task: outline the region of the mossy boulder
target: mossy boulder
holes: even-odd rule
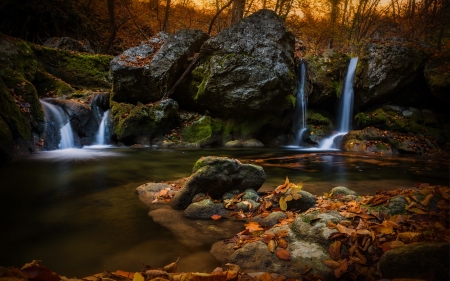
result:
[[[317,56],[309,55],[305,57],[305,63],[307,67],[307,82],[308,104],[312,106],[319,106],[329,110],[334,109],[333,105],[340,96],[342,91],[343,82],[350,59],[348,55],[341,53],[326,53],[321,56]],[[330,106],[323,106],[327,104]]]
[[[308,109],[306,116],[307,118],[307,131],[306,129],[301,137],[302,141],[313,145],[318,145],[319,142],[332,134],[334,127],[333,123],[331,119],[326,112],[321,111],[312,109]]]
[[[422,73],[429,54],[421,48],[418,48],[402,40],[398,41],[393,39],[384,41],[369,43],[365,51],[366,55],[362,58],[358,64],[360,66],[357,70],[354,88],[355,94],[355,104],[357,107],[371,105],[384,101],[392,100],[392,95],[397,93],[402,89],[412,84],[415,79]]]
[[[124,102],[136,104],[137,102],[148,103],[160,100],[163,96],[171,87],[187,66],[194,53],[199,52],[201,45],[210,37],[201,30],[179,30],[173,34],[169,35],[161,33],[153,38],[148,42],[144,42],[139,46],[128,49],[122,54],[114,58],[111,62],[111,72],[113,79],[113,85],[112,100],[118,102]]]
[[[359,127],[370,126],[374,126],[383,130],[387,130],[395,132],[410,133],[433,137],[438,143],[442,144],[448,141],[443,122],[445,122],[447,118],[436,113],[428,109],[419,109],[411,107],[406,107],[391,105],[387,105],[368,111],[358,113],[355,117],[356,122]]]
[[[38,62],[37,57],[31,47],[30,48],[31,44],[18,39],[7,36],[0,33],[0,64],[18,73],[27,80],[33,81],[38,67]]]
[[[54,76],[47,72],[42,69],[38,69],[35,76],[33,83],[37,91],[39,97],[58,97],[70,95],[76,91],[73,87],[61,79]]]
[[[441,53],[433,56],[428,60],[425,66],[424,74],[428,85],[432,93],[436,97],[448,106],[450,105],[450,54],[446,53]]]
[[[136,144],[140,144],[149,145],[155,138],[160,137],[169,132],[175,125],[177,121],[177,116],[178,104],[171,99],[167,99],[149,106],[141,104],[135,105],[124,103],[111,102],[111,113],[114,129],[112,137],[115,141],[122,142],[127,145]]]
[[[378,268],[381,273],[383,278],[394,279],[398,278],[444,280],[448,280],[450,272],[449,271],[449,258],[450,244],[447,242],[421,242],[407,245],[387,251],[381,257],[378,264]]]
[[[268,121],[274,119],[269,127],[283,131],[289,123],[284,119],[289,118],[294,108],[292,101],[292,96],[295,90],[295,77],[293,53],[294,49],[294,36],[285,26],[283,22],[273,11],[265,10],[260,10],[205,42],[200,51],[200,63],[184,82],[184,86],[178,88],[173,97],[183,106],[194,109],[200,112],[208,110],[213,117],[225,120],[234,119],[237,123],[242,124],[251,119],[261,124],[260,120]],[[259,133],[264,131],[264,123],[257,128]]]
[[[188,126],[183,129],[182,134],[182,140],[189,143],[194,143],[198,144],[202,147],[211,146],[218,146],[222,145],[223,139],[221,134],[223,126],[221,119],[214,119],[209,116],[202,116],[202,117]]]
[[[221,199],[225,193],[235,190],[239,192],[243,192],[248,189],[258,190],[264,182],[266,178],[263,168],[259,166],[248,164],[242,164],[237,160],[224,157],[201,157],[195,164],[193,168],[192,173],[182,189],[178,192],[172,200],[172,207],[175,209],[186,209],[191,203],[195,195],[201,193],[208,194],[213,199]]]

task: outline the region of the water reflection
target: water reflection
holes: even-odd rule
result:
[[[254,163],[264,167],[268,178],[261,190],[269,190],[282,183],[287,175],[293,183],[303,181],[305,190],[318,194],[329,191],[334,186],[343,185],[355,190],[360,194],[373,194],[376,190],[409,187],[418,182],[447,185],[449,181],[449,160],[425,159],[410,157],[370,157],[339,152],[302,152],[297,150],[283,149],[175,150],[104,148],[97,149],[86,148],[37,153],[13,162],[0,166],[2,228],[0,235],[0,265],[19,267],[33,259],[42,260],[44,265],[64,275],[82,277],[108,269],[142,270],[142,261],[155,267],[163,266],[180,258],[179,270],[211,271],[217,264],[208,253],[213,240],[209,238],[206,244],[199,246],[179,239],[168,230],[160,226],[147,216],[148,210],[138,199],[134,192],[137,186],[150,181],[174,180],[190,175],[193,165],[199,157],[211,155],[234,157],[245,163]],[[220,235],[231,237],[234,233],[234,229]]]

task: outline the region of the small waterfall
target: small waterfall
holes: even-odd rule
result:
[[[338,136],[342,136],[346,134],[351,130],[353,110],[353,104],[354,94],[353,87],[354,79],[358,58],[351,58],[350,62],[348,67],[343,90],[340,100],[339,115],[337,127],[337,133],[333,135],[329,138],[325,139],[321,142],[320,149],[330,149],[337,148],[340,146],[335,144],[335,140]]]
[[[293,131],[295,135],[294,145],[301,146],[303,141],[302,140],[302,136],[307,127],[306,122],[307,98],[305,94],[305,80],[306,68],[303,60],[301,60],[299,66],[297,73],[298,89],[296,98],[296,102],[294,114],[293,125]]]
[[[107,132],[108,128],[107,125],[109,114],[109,110],[108,110],[104,112],[102,119],[100,123],[98,131],[96,135],[96,145],[106,145],[105,136],[108,135]]]
[[[46,117],[47,122],[51,122],[55,125],[54,127],[60,131],[60,141],[58,147],[60,149],[74,148],[74,137],[69,118],[65,112],[60,107],[44,101],[40,100],[41,104],[44,106]]]

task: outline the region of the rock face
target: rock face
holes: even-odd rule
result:
[[[143,43],[139,46],[128,49],[122,54],[114,58],[111,62],[111,71],[113,79],[113,91],[111,99],[116,102],[125,102],[135,104],[138,102],[145,103],[149,103],[159,100],[169,89],[187,66],[188,60],[194,53],[198,52],[201,46],[209,37],[207,34],[199,30],[180,30],[169,36],[163,33],[158,34],[158,36],[153,38],[148,43]]]
[[[405,87],[415,79],[423,69],[426,61],[429,55],[424,51],[407,45],[406,42],[396,42],[392,40],[388,42],[370,43],[366,49],[367,56],[358,63],[357,73],[354,87],[355,93],[355,105],[359,106],[370,105],[391,95],[397,91]]]
[[[398,278],[413,278],[439,280],[448,280],[449,274],[449,255],[450,245],[446,242],[422,242],[420,243],[410,244],[402,247],[390,250],[383,254],[380,259],[378,266],[379,271],[382,273],[383,278],[393,279]]]
[[[237,119],[239,124],[244,120],[254,119],[258,121],[258,129],[265,125],[281,126],[283,119],[294,107],[292,102],[295,88],[295,79],[293,54],[294,46],[294,36],[287,30],[282,21],[273,11],[265,10],[260,10],[205,42],[200,50],[201,62],[192,72],[190,78],[185,81],[185,85],[182,90],[178,89],[174,97],[183,106],[192,108],[202,112],[208,110],[213,117]]]
[[[428,85],[433,95],[446,104],[447,106],[450,105],[450,55],[446,54],[439,55],[435,55],[429,59],[425,66],[424,74]]]
[[[195,164],[193,168],[192,174],[184,186],[175,196],[172,200],[172,207],[175,209],[186,209],[196,194],[203,193],[207,194],[214,199],[221,199],[224,194],[229,191],[235,190],[242,192],[248,189],[258,190],[264,182],[266,177],[264,170],[259,166],[248,164],[242,164],[236,160],[223,157],[201,157]]]
[[[89,41],[81,41],[77,40],[67,37],[51,37],[44,42],[43,46],[59,49],[69,50],[72,51],[89,53],[93,54],[94,52],[90,45]]]
[[[178,104],[171,99],[167,99],[160,102],[156,103],[149,107],[140,103],[136,106],[131,104],[111,102],[111,113],[114,129],[112,136],[113,140],[129,145],[138,143],[140,144],[149,145],[156,138],[161,136],[169,131],[171,127],[173,127],[176,122]]]

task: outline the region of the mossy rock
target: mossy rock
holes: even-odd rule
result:
[[[39,97],[51,96],[51,97],[55,96],[57,97],[70,95],[76,91],[73,87],[62,80],[48,73],[42,69],[38,69],[33,83],[35,86]]]
[[[9,68],[20,73],[24,78],[30,81],[33,81],[38,67],[38,63],[37,58],[32,49],[31,44],[24,41],[1,34],[0,35],[0,63]]]
[[[197,143],[201,146],[207,146],[222,145],[222,139],[221,134],[223,126],[223,122],[219,119],[214,119],[209,116],[202,116],[199,120],[195,121],[189,126],[185,127],[182,132],[182,140],[186,142],[193,143]]]
[[[76,88],[93,89],[110,88],[111,84],[109,76],[110,62],[113,56],[82,53],[75,53],[65,50],[58,50],[36,45],[31,45],[31,48],[34,52],[38,60],[42,66],[47,72],[56,77],[61,79]]]
[[[434,96],[435,96],[448,105],[450,105],[450,54],[442,52],[444,53],[437,54],[430,58],[425,66],[424,74],[429,88]]]

